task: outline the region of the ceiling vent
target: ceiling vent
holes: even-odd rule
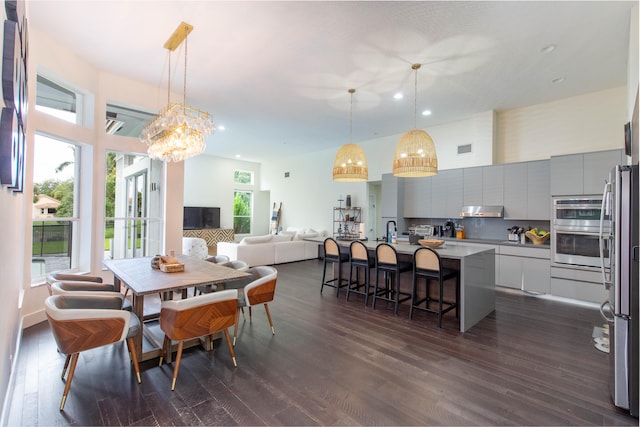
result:
[[[472,144],[468,144],[464,145],[458,145],[457,148],[457,153],[459,154],[470,153],[472,150]]]

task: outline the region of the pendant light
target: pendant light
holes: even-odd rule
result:
[[[192,25],[182,22],[167,41],[163,47],[169,50],[168,104],[156,117],[146,124],[141,132],[140,140],[148,145],[148,153],[151,158],[171,162],[178,162],[200,154],[204,151],[206,145],[205,138],[214,132],[215,127],[208,112],[186,105],[187,48],[187,37],[193,29]],[[182,103],[171,103],[170,99],[171,91],[171,54],[184,42],[185,47],[184,52],[184,76],[183,99]]]
[[[400,139],[397,144],[392,167],[393,175],[399,177],[423,177],[436,175],[438,169],[435,145],[430,135],[423,130],[418,130],[416,125],[417,109],[417,71],[421,65],[413,63],[412,68],[415,72],[414,114],[414,129],[404,134]]]
[[[335,159],[333,169],[333,180],[339,182],[366,182],[368,179],[368,169],[364,151],[356,144],[352,144],[352,123],[353,101],[353,94],[357,90],[349,88],[348,92],[351,96],[350,129],[349,143],[342,146],[337,153]]]

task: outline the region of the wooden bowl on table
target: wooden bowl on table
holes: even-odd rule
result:
[[[417,242],[421,245],[426,246],[432,248],[437,248],[441,247],[444,243],[444,240],[436,239],[422,239]]]

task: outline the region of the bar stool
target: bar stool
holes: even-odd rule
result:
[[[375,268],[375,257],[369,257],[367,248],[363,242],[355,240],[350,245],[350,264],[349,283],[347,290],[346,300],[348,301],[350,293],[353,292],[364,296],[364,304],[367,305],[369,296],[373,295],[373,291],[371,290],[370,273],[371,269]],[[364,277],[364,283],[360,283],[360,271],[363,271]],[[353,279],[354,268],[355,270],[355,283]]]
[[[417,309],[438,314],[438,327],[442,328],[442,315],[455,308],[457,319],[459,316],[459,310],[458,305],[460,290],[460,279],[459,272],[453,269],[443,268],[440,256],[436,251],[428,247],[420,247],[414,252],[413,259],[414,260],[412,301],[409,316],[412,319],[414,309]],[[444,300],[444,282],[450,279],[455,279],[455,302]],[[439,290],[437,299],[430,295],[430,280],[437,280],[439,283]],[[418,285],[421,278],[425,279],[425,297],[418,300],[417,295]],[[429,308],[429,302],[438,302],[438,309],[433,309]]]
[[[348,262],[349,258],[349,254],[340,252],[339,246],[336,240],[330,237],[329,237],[324,240],[324,255],[323,272],[321,290],[321,294],[324,286],[328,286],[336,288],[336,295],[338,298],[340,289],[342,287],[348,286],[348,280],[342,278],[342,264]],[[329,264],[331,264],[332,268],[337,264],[337,276],[333,274],[332,279],[326,280],[326,269]]]
[[[381,299],[385,301],[394,303],[394,314],[398,313],[399,303],[411,299],[411,293],[402,292],[400,288],[400,276],[402,272],[411,271],[413,267],[411,262],[398,261],[398,257],[396,249],[392,245],[385,243],[381,243],[376,248],[376,280],[372,306],[375,310],[376,299]],[[383,273],[385,287],[380,289],[379,282],[379,273]]]

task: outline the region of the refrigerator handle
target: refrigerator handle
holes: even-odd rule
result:
[[[609,323],[613,323],[614,321],[614,317],[612,314],[613,312],[611,308],[610,302],[607,300],[600,305],[600,312],[602,317]],[[605,307],[608,307],[608,312],[611,313],[611,317],[605,313]]]
[[[611,280],[607,280],[607,270],[605,265],[604,246],[605,241],[604,234],[604,225],[605,217],[608,207],[608,198],[610,191],[610,184],[605,180],[601,205],[601,215],[599,225],[599,251],[601,266],[602,280],[603,284],[608,291],[611,285]]]

